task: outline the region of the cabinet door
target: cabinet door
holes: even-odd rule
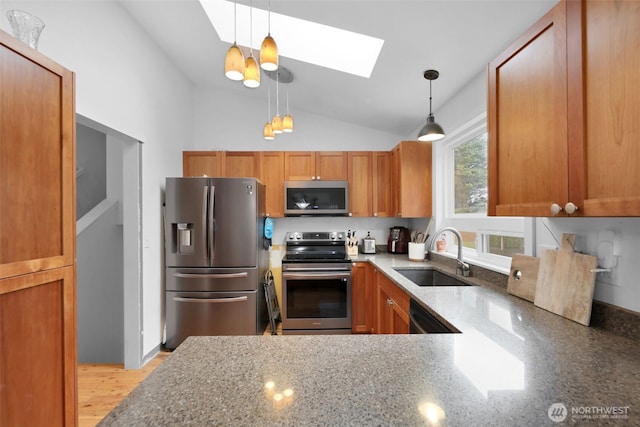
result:
[[[360,217],[372,217],[372,152],[348,152],[348,161],[349,203],[349,216]]]
[[[272,217],[284,217],[284,152],[278,151],[261,152],[261,171],[260,180],[266,187],[266,213]]]
[[[72,426],[77,425],[76,324],[74,266],[69,266],[0,280],[0,384],[0,426]]]
[[[310,180],[315,179],[315,152],[285,152],[285,180]]]
[[[373,279],[373,268],[366,262],[355,262],[352,267],[352,333],[371,333],[373,328],[373,300],[375,296],[376,285]]]
[[[260,152],[225,152],[224,157],[224,177],[250,177],[259,179],[260,175]]]
[[[315,152],[316,162],[316,166],[315,179],[320,180],[348,180],[348,159],[347,152],[323,152]]]
[[[372,212],[374,217],[389,217],[394,216],[392,193],[392,161],[390,152],[381,152],[377,151],[372,153],[373,172],[372,173],[372,187],[371,191],[372,199]]]
[[[74,74],[5,33],[0,31],[0,237],[0,278],[13,276],[73,264],[75,259],[75,205],[75,129]]]
[[[392,161],[393,204],[396,216],[408,218],[430,217],[432,213],[432,177],[431,173],[432,161],[431,142],[404,141],[395,146],[391,153]]]
[[[571,163],[574,159],[573,151],[586,147],[586,155],[578,160],[586,162],[586,169],[579,163],[572,167],[569,201],[580,204],[579,200],[584,199],[581,208],[585,216],[640,216],[640,146],[639,142],[640,130],[640,1],[587,1],[577,5],[569,4],[568,13],[581,5],[583,9],[582,15],[570,14],[570,23],[582,17],[583,23],[570,26],[570,37],[579,37],[584,34],[582,55],[569,56],[576,61],[570,62],[570,109],[584,105],[584,119],[578,122],[584,124],[570,134]],[[580,66],[584,66],[584,82],[573,78],[574,74],[579,76]],[[580,91],[584,88],[584,101],[579,103]],[[584,130],[584,138],[572,138]]]
[[[385,276],[380,272],[376,273],[377,289],[377,303],[378,329],[377,333],[384,334],[409,334],[409,296]]]
[[[551,204],[565,204],[568,196],[567,105],[567,77],[566,2],[560,2],[521,37],[489,64],[488,69],[489,199],[488,215],[549,216]]]
[[[188,177],[197,176],[220,177],[224,176],[223,169],[224,152],[220,151],[185,151],[183,154],[183,176]]]

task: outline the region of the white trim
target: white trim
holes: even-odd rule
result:
[[[485,268],[507,274],[509,273],[511,258],[487,253],[484,249],[484,239],[487,234],[524,237],[524,253],[533,254],[535,232],[534,223],[531,218],[515,217],[489,217],[485,214],[455,214],[453,197],[455,184],[453,177],[454,169],[454,149],[464,143],[482,134],[487,132],[486,113],[485,111],[446,136],[443,142],[435,145],[433,167],[434,175],[434,201],[436,220],[436,230],[449,225],[461,231],[471,231],[477,233],[476,250],[464,248],[463,253],[465,260]],[[454,257],[457,252],[457,242],[452,237],[445,255]]]

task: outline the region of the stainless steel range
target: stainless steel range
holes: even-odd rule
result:
[[[351,334],[351,261],[347,256],[345,232],[332,232],[290,232],[286,234],[286,252],[282,262],[282,305],[281,309],[283,334]]]

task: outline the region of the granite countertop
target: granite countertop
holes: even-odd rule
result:
[[[555,425],[549,413],[566,424],[609,425],[640,425],[640,342],[584,326],[543,310],[488,283],[471,279],[476,286],[448,287],[419,287],[394,271],[394,267],[425,267],[429,262],[418,263],[392,255],[375,255],[356,259],[370,262],[431,311],[461,332],[452,334],[416,335],[362,335],[190,337],[103,420],[100,425],[293,425],[401,425],[504,426]]]

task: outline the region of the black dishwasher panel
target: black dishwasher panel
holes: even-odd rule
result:
[[[431,314],[412,298],[410,301],[409,315],[410,319],[410,334],[452,333],[455,332],[451,330]]]

